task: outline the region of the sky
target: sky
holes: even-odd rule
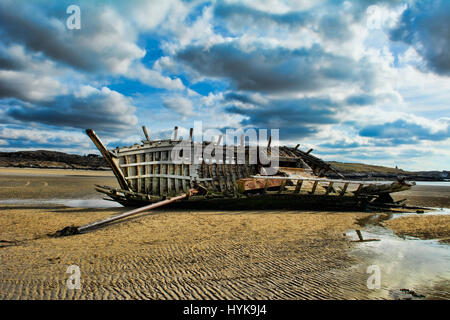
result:
[[[448,170],[450,166],[450,0],[357,1],[324,0],[174,1],[39,1],[1,0],[0,5],[0,151],[11,151],[44,149],[80,154],[99,153],[83,130],[93,128],[110,148],[138,143],[143,139],[141,125],[147,126],[151,139],[169,138],[175,126],[188,129],[201,120],[204,129],[279,129],[280,143],[305,149],[313,148],[315,155],[327,160],[376,164],[411,170]],[[74,20],[74,11],[67,10],[71,4],[80,8],[79,20]],[[79,28],[73,28],[75,21],[79,21]]]

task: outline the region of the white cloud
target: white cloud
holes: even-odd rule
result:
[[[168,97],[163,100],[163,103],[164,107],[181,115],[185,117],[188,116],[193,115],[193,106],[191,101],[187,98],[177,95],[179,96],[174,96]]]
[[[156,70],[150,69],[139,63],[130,68],[127,73],[126,76],[133,79],[137,79],[143,83],[153,87],[160,88],[164,88],[170,90],[181,90],[185,88],[181,80],[178,78],[173,79],[167,76],[163,76],[160,72]]]
[[[51,101],[55,96],[66,92],[64,85],[59,83],[58,81],[50,77],[43,75],[39,75],[28,72],[5,70],[0,70],[0,98],[12,98],[17,97],[17,98],[29,101]]]

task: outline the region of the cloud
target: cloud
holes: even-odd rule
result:
[[[315,19],[308,11],[287,12],[283,14],[270,12],[256,9],[243,4],[242,3],[228,4],[222,2],[215,6],[214,13],[217,17],[223,18],[229,20],[230,25],[242,26],[243,23],[246,26],[253,26],[257,25],[266,27],[270,24],[283,25],[290,28],[294,28],[306,25]]]
[[[137,79],[141,82],[150,86],[158,88],[164,88],[170,90],[181,90],[185,88],[181,80],[177,78],[173,79],[169,77],[163,75],[158,71],[150,69],[141,64],[137,64],[131,68],[127,73],[126,76],[133,79]]]
[[[185,117],[188,116],[193,115],[193,107],[192,103],[189,99],[182,96],[176,95],[178,96],[166,97],[163,101],[163,106],[168,109],[177,113]]]
[[[0,33],[3,40],[12,43],[22,42],[31,51],[44,53],[47,57],[78,69],[91,72],[96,71],[119,73],[125,72],[132,61],[142,58],[146,52],[136,45],[137,34],[133,28],[116,12],[110,6],[104,5],[94,6],[86,2],[82,2],[82,24],[80,30],[68,30],[64,24],[68,16],[65,11],[70,3],[63,0],[53,7],[42,9],[41,5],[34,3],[19,1],[3,1],[0,5]]]
[[[439,74],[450,76],[450,58],[449,54],[450,50],[450,2],[446,0],[431,1],[429,0],[419,0],[411,2],[406,10],[404,11],[398,24],[390,33],[391,40],[400,41],[412,46],[425,60],[429,69]]]
[[[89,86],[85,86],[72,95],[65,95],[56,97],[53,101],[44,104],[34,105],[19,103],[15,103],[9,106],[6,112],[7,116],[18,121],[45,124],[60,127],[83,128],[81,129],[91,128],[111,134],[117,134],[117,131],[126,130],[137,124],[137,118],[134,114],[135,109],[130,99],[117,92],[104,87],[99,90]]]
[[[364,137],[369,137],[379,139],[389,139],[395,144],[401,144],[417,142],[417,140],[426,140],[439,141],[444,140],[450,137],[450,119],[445,119],[441,121],[441,128],[437,129],[432,124],[427,125],[409,120],[400,119],[395,121],[386,123],[366,126],[359,131],[359,134]]]
[[[336,116],[336,112],[340,105],[329,98],[324,97],[308,98],[286,99],[270,99],[263,103],[257,101],[252,97],[241,94],[234,94],[228,93],[225,98],[232,101],[225,109],[227,112],[241,115],[246,118],[241,121],[241,125],[259,128],[276,128],[280,129],[280,135],[281,139],[299,138],[313,135],[318,132],[318,127],[321,125],[333,124],[339,121]],[[237,100],[242,103],[236,103]]]
[[[376,70],[368,60],[355,61],[349,57],[341,56],[326,52],[318,45],[305,49],[290,50],[278,47],[274,48],[257,47],[252,50],[245,50],[235,42],[228,42],[214,45],[208,48],[197,46],[188,47],[177,54],[177,58],[198,72],[208,77],[228,79],[239,90],[246,90],[263,92],[316,91],[325,87],[338,86],[344,83],[357,85],[369,90],[373,87],[376,76]]]
[[[28,101],[49,101],[57,94],[63,91],[64,87],[56,80],[50,77],[43,75],[39,76],[35,74],[27,72],[22,72],[6,70],[0,70],[0,98],[17,98]]]
[[[318,146],[322,148],[337,149],[349,149],[358,148],[365,145],[355,141],[337,140],[339,141],[322,143]]]
[[[75,149],[81,146],[88,148],[89,147],[89,140],[86,135],[79,130],[75,131],[59,130],[42,130],[42,128],[30,128],[32,129],[19,128],[15,126],[10,127],[6,127],[0,128],[0,139],[4,139],[8,143],[0,145],[3,148],[12,148],[16,149],[39,148]]]
[[[122,144],[139,142],[142,137],[137,124],[148,124],[154,137],[176,124],[189,128],[194,120],[203,120],[205,126],[223,128],[280,128],[282,143],[295,143],[302,137],[306,145],[333,158],[393,162],[402,150],[442,151],[439,160],[424,162],[438,168],[448,157],[448,97],[448,24],[449,4],[443,1],[407,0],[330,0],[308,1],[304,0],[184,1],[179,0],[118,2],[77,0],[81,10],[81,30],[67,30],[65,23],[68,16],[66,9],[73,1],[20,1],[3,0],[0,4],[0,148],[62,147],[82,151],[92,146],[81,131],[87,127],[97,129],[107,142]],[[153,118],[152,125],[144,122]]]

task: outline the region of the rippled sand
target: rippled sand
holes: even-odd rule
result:
[[[293,211],[155,211],[150,214],[144,214],[93,232],[69,237],[53,238],[46,235],[69,225],[81,225],[127,210],[123,208],[93,209],[72,208],[50,204],[3,204],[0,208],[0,299],[237,299],[362,299],[371,297],[372,292],[366,286],[365,261],[349,256],[348,249],[355,245],[344,233],[352,229],[361,229],[357,222],[369,213],[344,213]],[[113,177],[89,175],[1,175],[0,199],[18,198],[32,199],[100,197],[93,190],[93,183],[114,184]],[[81,273],[81,290],[71,290],[65,285],[69,275],[66,271],[70,265],[79,265]]]
[[[95,298],[107,299],[128,298],[176,299],[255,299],[338,298],[353,297],[345,293],[341,279],[335,276],[350,267],[353,262],[345,255],[349,244],[342,232],[355,227],[356,214],[314,214],[291,212],[158,212],[86,234],[60,238],[50,238],[45,235],[70,224],[78,225],[107,216],[119,210],[72,209],[61,207],[28,208],[9,206],[3,208],[0,220],[2,239],[9,241],[7,246],[0,248],[0,295],[0,299]],[[74,264],[80,266],[82,278],[82,290],[68,290],[65,284],[67,267]]]

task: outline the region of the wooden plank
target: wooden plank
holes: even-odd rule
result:
[[[208,177],[212,179],[211,184],[214,191],[218,191],[217,182],[214,176],[212,166],[213,168],[213,164],[208,164],[207,167],[208,173]]]
[[[286,183],[287,180],[282,180],[279,191],[278,192],[278,193],[282,193],[284,190]]]
[[[357,194],[361,191],[361,190],[363,186],[362,182],[361,184],[359,184],[358,188],[352,193]]]
[[[313,185],[312,190],[310,193],[310,194],[314,194],[315,192],[319,181],[315,181]]]
[[[168,160],[163,160],[165,161],[158,160],[160,161],[146,161],[139,164],[135,163],[124,164],[120,164],[120,167],[124,168],[131,167],[135,166],[142,165],[165,164],[174,164],[174,161]]]
[[[168,193],[171,197],[175,192],[174,187],[174,179],[176,178],[169,178],[168,176],[167,181]],[[173,166],[172,164],[168,164],[167,167],[167,171],[169,176],[172,175],[174,175]]]
[[[138,180],[137,178],[137,192],[145,192],[142,190],[143,184],[143,178],[139,178]],[[136,175],[139,177],[144,174],[143,171],[143,167],[144,166],[140,165],[136,167]],[[141,155],[137,155],[135,156],[137,164],[138,163],[141,161],[141,158],[144,154]]]
[[[154,152],[168,151],[170,152],[172,150],[176,143],[180,143],[178,142],[174,142],[172,143],[168,143],[168,145],[166,146],[156,147],[153,145],[148,146],[148,145],[142,147],[129,150],[123,150],[123,148],[119,150],[119,152],[118,156],[124,156],[128,155],[141,154],[149,151]]]
[[[167,164],[161,164],[160,166],[160,170],[161,174],[159,175],[160,179],[160,194],[162,195],[166,195],[167,189]],[[161,154],[161,160],[167,160],[167,151],[162,151]]]
[[[231,192],[233,190],[232,185],[230,181],[230,178],[227,173],[225,168],[226,164],[225,161],[221,164],[220,165],[221,169],[223,177],[224,177],[226,188],[227,192]]]
[[[344,196],[349,185],[348,181],[347,183],[345,183],[340,193],[340,196]]]
[[[150,193],[151,191],[151,181],[150,177],[146,178],[145,179],[145,193]],[[151,166],[149,165],[145,165],[145,168],[144,175],[151,174]],[[150,162],[150,153],[145,153],[145,162]]]
[[[158,173],[159,175],[160,165],[154,165],[153,168],[153,175],[154,175],[152,188],[153,190],[153,194],[156,195],[160,195],[159,180],[159,178],[157,178]],[[160,156],[160,152],[153,152],[154,158],[155,160],[159,160]]]
[[[183,191],[186,192],[187,192],[188,189],[186,180],[184,179],[180,179],[182,183]],[[182,163],[181,168],[182,175],[186,175],[187,166],[184,163],[183,165]]]
[[[326,195],[327,195],[333,190],[333,186],[334,182],[330,182],[326,190]]]
[[[223,175],[220,171],[220,167],[218,163],[217,163],[215,164],[214,164],[217,177],[218,181],[219,181],[220,189],[221,192],[226,192],[226,187],[225,182],[223,176]]]
[[[237,181],[238,188],[239,192],[242,192],[256,190],[266,189],[273,187],[280,187],[283,181],[279,180],[269,180],[253,178],[242,178]]]
[[[298,180],[295,188],[294,193],[300,193],[303,182],[303,180]]]
[[[127,167],[126,170],[126,174],[125,179],[128,179],[126,178],[132,175],[130,171],[131,169]],[[131,156],[125,156],[124,159],[124,163],[126,164],[130,163],[130,159],[128,158]],[[134,190],[133,183],[133,181],[132,183],[131,181],[129,185],[131,190]]]
[[[175,191],[178,195],[180,192],[180,185],[181,179],[174,179]],[[175,175],[181,175],[181,165],[177,165],[179,164],[175,165],[174,166],[174,171]]]
[[[299,177],[294,177],[272,176],[262,176],[252,175],[251,177],[257,178],[272,179],[277,179],[284,180],[282,179],[297,180],[313,181],[326,182],[330,182],[332,181],[338,183],[345,183],[347,182],[351,184],[376,185],[375,184],[381,185],[382,184],[390,184],[394,181],[371,182],[363,181],[361,181],[343,180],[337,179],[317,178]]]
[[[203,160],[200,166],[201,178],[208,178],[207,164],[204,159]],[[212,180],[210,180],[205,182],[205,187],[211,189],[212,187]]]

